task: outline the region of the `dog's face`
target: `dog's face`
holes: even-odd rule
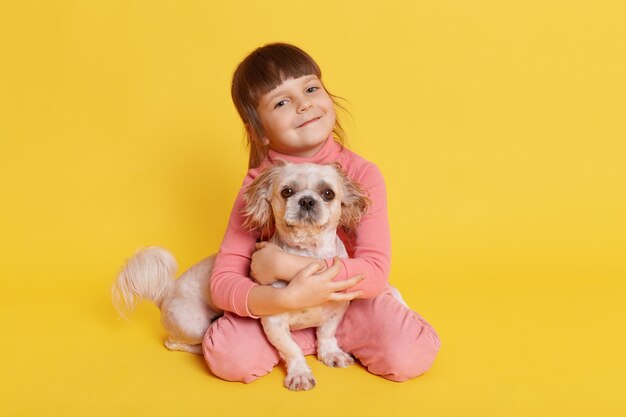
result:
[[[370,203],[359,185],[349,180],[338,165],[326,165],[279,163],[265,171],[252,182],[244,194],[246,205],[244,212],[246,219],[244,226],[261,231],[266,236],[274,225],[279,235],[284,236],[295,233],[318,234],[326,230],[334,230],[340,225],[353,232]]]
[[[285,235],[288,229],[298,228],[300,231],[309,230],[313,232],[331,228],[336,229],[341,215],[341,200],[343,196],[342,181],[337,172],[332,166],[308,165],[290,165],[281,170],[273,182],[270,202],[277,230],[281,235]]]

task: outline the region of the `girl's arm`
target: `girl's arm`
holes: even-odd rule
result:
[[[279,289],[271,287],[261,287],[249,277],[250,262],[251,256],[254,251],[258,233],[249,231],[243,227],[243,218],[241,214],[244,204],[242,194],[245,187],[252,179],[248,176],[235,202],[223,240],[213,268],[210,285],[212,298],[218,308],[243,316],[255,317],[261,315],[274,314],[319,304],[318,299],[328,300],[335,293],[340,294],[361,279],[357,277],[346,281],[343,286],[338,286],[330,280],[325,279],[328,274],[337,273],[339,265],[326,274],[319,274],[319,279],[309,280],[315,273],[310,269],[303,271],[299,280],[295,280],[286,287]],[[357,296],[361,293],[352,293],[349,300]]]
[[[361,275],[342,281],[334,282],[333,278],[338,274],[341,266],[337,257],[331,267],[327,268],[325,263],[319,261],[310,263],[293,277],[286,288],[275,288],[270,286],[260,285],[255,287],[250,291],[248,299],[248,306],[251,313],[256,316],[269,315],[312,307],[330,301],[350,301],[361,295],[362,291],[343,292],[363,279]]]
[[[370,163],[362,169],[349,175],[364,186],[369,194],[372,204],[368,212],[361,221],[357,230],[357,237],[354,243],[354,254],[351,259],[341,259],[342,267],[334,280],[339,281],[361,273],[367,278],[352,289],[361,290],[364,298],[373,297],[381,293],[386,288],[390,266],[390,255],[391,249],[387,211],[386,190],[382,175],[376,166]],[[257,251],[252,255],[251,274],[256,280],[264,284],[269,284],[277,280],[289,281],[302,269],[316,260],[311,258],[286,253],[277,246],[270,243],[263,242],[256,245]],[[332,260],[327,260],[328,265]]]

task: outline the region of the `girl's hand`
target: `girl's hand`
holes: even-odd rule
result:
[[[281,255],[286,253],[281,248],[274,244],[267,242],[256,243],[256,250],[252,255],[250,268],[252,277],[260,284],[265,285],[270,285],[278,280],[277,265],[278,265],[277,261]]]
[[[278,246],[269,242],[261,242],[256,244],[256,250],[252,256],[250,268],[252,277],[260,284],[265,285],[270,285],[278,280],[289,281],[302,269],[316,260],[311,258],[292,254],[285,252]]]
[[[289,310],[296,310],[316,306],[329,301],[349,301],[354,299],[361,295],[363,291],[342,292],[352,287],[362,280],[365,276],[361,274],[342,281],[333,282],[332,279],[340,272],[341,268],[339,259],[335,258],[333,264],[330,268],[326,268],[325,262],[315,262],[308,265],[294,276],[287,287],[284,290],[284,305]]]

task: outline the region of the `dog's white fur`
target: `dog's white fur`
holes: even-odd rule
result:
[[[272,226],[276,229],[270,241],[290,253],[322,259],[336,256],[348,257],[343,243],[337,235],[337,228],[341,225],[352,233],[369,205],[369,201],[358,184],[350,181],[338,165],[288,164],[275,166],[267,170],[253,182],[245,193],[247,225],[255,229]],[[262,317],[261,321],[268,339],[277,349],[286,363],[287,371],[285,386],[292,390],[307,390],[315,387],[315,380],[301,350],[291,336],[290,330],[317,327],[318,359],[330,367],[346,367],[353,363],[352,357],[338,346],[335,332],[348,306],[349,301],[335,301],[302,310]],[[278,281],[274,286],[283,287],[286,283]]]
[[[223,313],[212,303],[209,283],[215,255],[206,258],[194,265],[179,278],[174,280],[177,268],[176,262],[169,252],[159,247],[150,247],[137,252],[135,256],[127,261],[112,289],[113,304],[121,315],[133,308],[139,298],[154,302],[161,311],[161,322],[168,335],[164,343],[167,349],[202,354],[201,344],[203,337],[211,322]]]
[[[349,179],[338,165],[294,164],[281,162],[269,168],[252,182],[244,194],[246,205],[243,213],[246,219],[244,226],[261,231],[261,236],[266,236],[274,230],[271,241],[287,252],[323,259],[335,256],[348,257],[345,248],[335,230],[341,225],[349,232],[353,232],[370,203],[360,186]],[[132,310],[138,298],[152,301],[161,309],[161,321],[168,334],[165,345],[168,349],[201,354],[201,341],[208,327],[222,312],[212,303],[209,282],[215,256],[208,257],[192,267],[178,279],[174,281],[177,265],[170,252],[157,247],[151,247],[140,251],[126,263],[112,289],[113,303],[121,314],[126,310]],[[340,349],[334,335],[349,302],[330,302],[317,307],[261,318],[263,327],[271,343],[277,348],[287,365],[286,387],[293,390],[306,390],[315,386],[315,381],[300,349],[291,337],[290,330],[317,326],[318,358],[329,366],[345,367],[353,363],[352,357]],[[275,286],[287,285],[279,281]]]

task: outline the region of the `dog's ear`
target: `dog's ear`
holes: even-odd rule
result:
[[[244,219],[243,227],[253,230],[258,230],[262,237],[267,237],[273,229],[274,225],[274,219],[271,205],[271,201],[273,189],[273,183],[279,171],[285,165],[284,161],[280,161],[264,171],[249,184],[243,194],[245,205],[242,212]]]
[[[343,226],[348,234],[354,234],[362,217],[367,211],[371,205],[371,200],[368,198],[364,189],[360,184],[350,179],[339,163],[334,163],[333,165],[337,171],[342,180],[344,189],[342,202],[342,210],[340,220],[340,225]]]

